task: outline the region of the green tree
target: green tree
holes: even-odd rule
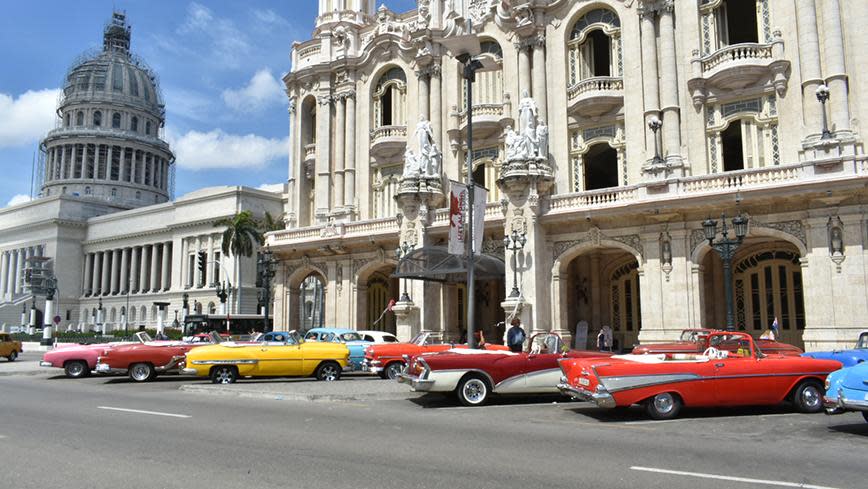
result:
[[[214,227],[225,227],[222,238],[222,250],[224,254],[233,256],[235,261],[237,296],[236,314],[241,306],[241,279],[240,256],[249,257],[253,255],[257,248],[265,242],[258,223],[252,216],[250,211],[244,210],[233,216],[219,220],[214,223]]]
[[[275,219],[270,213],[266,211],[263,220],[259,222],[259,226],[260,230],[264,233],[285,229],[284,225],[279,219]]]

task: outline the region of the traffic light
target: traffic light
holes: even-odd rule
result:
[[[198,251],[198,269],[203,277],[205,276],[207,268],[207,251]]]

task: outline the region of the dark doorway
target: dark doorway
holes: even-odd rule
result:
[[[473,171],[473,178],[474,182],[477,186],[481,186],[486,187],[485,172],[486,167],[485,164],[479,164]]]
[[[742,170],[745,168],[741,125],[740,121],[737,120],[730,123],[729,127],[721,134],[724,165],[724,171],[731,171]]]
[[[611,51],[610,42],[610,38],[600,30],[595,30],[588,35],[590,41],[593,54],[593,76],[611,76],[610,65],[610,55]]]
[[[617,151],[605,143],[600,143],[591,147],[588,152],[584,157],[585,179],[585,190],[593,190],[618,186]]]
[[[392,92],[391,88],[387,88],[385,92],[382,97],[381,110],[382,108],[382,125],[385,126],[392,125]]]
[[[744,43],[758,43],[758,30],[756,6],[757,4],[756,0],[726,0],[726,15],[728,42],[729,45]]]

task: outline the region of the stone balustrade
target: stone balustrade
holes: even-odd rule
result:
[[[315,159],[316,155],[316,143],[312,143],[310,144],[304,145],[304,160],[311,160]]]
[[[763,61],[773,59],[772,44],[741,43],[723,48],[709,55],[702,60],[702,70],[706,72],[710,71],[725,63],[749,60]]]
[[[622,77],[592,77],[578,82],[568,88],[568,97],[571,101],[580,96],[591,93],[595,93],[603,91],[623,91],[624,87]]]
[[[386,139],[397,138],[406,138],[407,134],[407,128],[403,125],[390,125],[386,126],[382,126],[371,130],[370,135],[371,143],[375,144]]]
[[[504,114],[503,104],[497,103],[491,104],[474,104],[472,108],[472,114],[474,118],[499,118]],[[463,126],[467,124],[467,114],[466,110],[459,113],[459,124]]]

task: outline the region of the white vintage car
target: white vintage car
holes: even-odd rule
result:
[[[364,341],[369,341],[375,343],[395,343],[399,342],[396,336],[390,333],[381,331],[367,330],[357,331]]]

